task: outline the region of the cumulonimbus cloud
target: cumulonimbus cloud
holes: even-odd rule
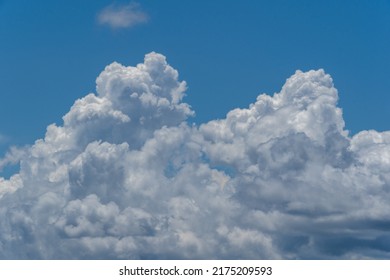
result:
[[[231,110],[224,119],[210,121],[199,126],[188,125],[186,119],[194,114],[189,105],[183,102],[187,85],[179,79],[178,72],[167,64],[165,56],[151,52],[137,67],[126,67],[116,62],[107,66],[97,79],[97,94],[92,93],[76,101],[64,118],[62,125],[49,124],[45,137],[19,153],[9,153],[6,162],[20,161],[20,171],[8,179],[0,179],[0,257],[4,259],[173,259],[232,259],[390,258],[390,205],[390,132],[362,131],[351,138],[345,129],[341,109],[337,107],[338,95],[331,77],[322,70],[304,72],[298,71],[287,80],[281,91],[273,96],[262,94],[248,108]]]
[[[104,8],[98,15],[98,22],[104,25],[108,25],[113,28],[129,28],[134,26],[138,24],[146,23],[149,18],[147,14],[141,10],[140,5],[135,2],[130,2],[129,4],[123,5],[116,4],[112,4]]]

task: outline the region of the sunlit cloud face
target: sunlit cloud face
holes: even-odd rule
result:
[[[36,141],[30,148],[12,150],[0,162],[2,166],[20,162],[20,171],[7,180],[0,178],[0,257],[6,259],[112,259],[173,259],[232,259],[389,258],[390,168],[390,132],[362,131],[351,138],[345,129],[341,109],[337,107],[338,95],[331,77],[322,70],[304,72],[298,71],[287,80],[280,92],[273,95],[262,94],[247,108],[229,111],[225,119],[215,120],[196,126],[187,124],[187,119],[194,114],[189,104],[184,103],[186,84],[161,54],[151,53],[136,67],[127,67],[115,62],[107,66],[97,79],[97,91],[77,100],[64,117],[62,126],[52,124],[48,126],[45,137]]]
[[[145,23],[149,20],[149,16],[144,12],[141,9],[140,5],[135,2],[131,2],[128,4],[121,4],[123,5],[116,4],[112,4],[104,8],[98,15],[98,22],[103,25],[107,25],[111,27],[116,29],[123,28],[130,28],[136,25]]]

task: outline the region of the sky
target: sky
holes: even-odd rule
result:
[[[114,258],[158,259],[251,258],[313,259],[390,258],[389,212],[390,167],[389,94],[390,1],[383,1],[42,1],[5,1],[0,1],[0,115],[0,188],[0,259]]]
[[[147,52],[156,51],[167,56],[171,64],[180,70],[181,78],[188,82],[188,88],[186,100],[196,111],[194,122],[201,123],[212,119],[225,117],[226,111],[252,103],[258,94],[278,92],[285,79],[298,70],[323,69],[332,75],[341,94],[340,101],[347,127],[353,134],[365,129],[387,130],[390,115],[388,90],[390,83],[388,76],[390,38],[389,1],[188,1],[138,1],[140,8],[148,16],[145,21],[128,28],[111,26],[99,23],[98,15],[112,1],[1,1],[0,12],[0,43],[1,82],[0,133],[2,137],[2,155],[11,144],[32,144],[35,139],[42,137],[47,125],[53,122],[60,124],[62,115],[66,113],[75,100],[90,92],[95,92],[95,79],[108,63],[115,61],[130,65],[138,63]],[[127,1],[116,1],[119,6]]]

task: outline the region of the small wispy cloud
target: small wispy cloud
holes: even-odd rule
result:
[[[4,144],[6,141],[7,143],[8,137],[2,134],[0,134],[0,144]],[[0,3],[1,5],[1,0]]]
[[[142,10],[139,4],[135,2],[131,2],[123,5],[117,4],[112,4],[104,8],[98,15],[98,22],[103,25],[108,25],[113,28],[130,28],[138,24],[146,23],[150,17]]]

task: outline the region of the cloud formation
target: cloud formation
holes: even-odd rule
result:
[[[138,24],[146,23],[149,18],[147,14],[141,10],[140,5],[135,2],[130,2],[129,4],[123,5],[116,4],[112,4],[104,8],[98,15],[98,21],[100,24],[107,25],[113,28],[129,28],[134,26]]]
[[[5,135],[0,133],[0,145],[5,143],[9,141],[9,137],[8,137]]]
[[[390,252],[390,195],[390,132],[362,131],[351,138],[345,129],[341,109],[337,107],[338,95],[331,77],[322,70],[305,72],[298,71],[286,81],[280,92],[273,95],[262,94],[248,108],[231,110],[224,118],[196,126],[187,124],[186,119],[194,114],[189,105],[183,102],[187,85],[179,79],[178,72],[167,64],[165,56],[151,52],[137,67],[127,67],[115,62],[105,68],[97,79],[97,94],[91,93],[75,102],[63,119],[63,126],[49,124],[45,137],[21,152],[10,152],[2,162],[20,162],[20,171],[9,179],[0,179],[0,258],[7,259],[273,259],[311,259],[390,258]]]

